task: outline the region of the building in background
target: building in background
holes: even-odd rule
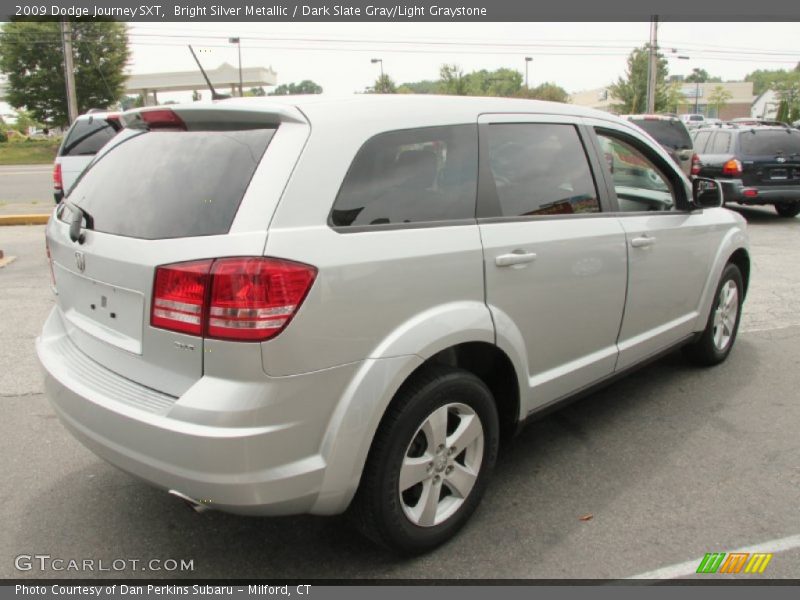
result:
[[[753,92],[753,82],[694,83],[678,82],[681,93],[682,99],[675,107],[670,107],[669,112],[674,112],[678,114],[697,113],[707,116],[727,120],[739,117],[750,117],[752,108],[756,98]],[[614,105],[619,102],[612,97],[608,88],[599,88],[575,93],[570,98],[571,103],[608,112],[615,112]],[[718,87],[725,91],[729,97],[718,106],[713,101]]]

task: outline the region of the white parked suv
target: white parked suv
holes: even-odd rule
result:
[[[53,176],[54,198],[56,203],[60,202],[100,149],[122,129],[119,113],[91,110],[85,114],[78,116],[66,133],[57,153],[54,163]]]
[[[493,98],[364,95],[349,98],[281,97],[138,110],[122,116],[126,126],[101,152],[47,225],[47,239],[57,302],[36,343],[50,399],[63,424],[88,447],[112,464],[185,500],[196,508],[260,515],[349,513],[368,537],[403,553],[421,552],[449,539],[476,509],[492,473],[500,441],[541,410],[602,384],[680,345],[697,364],[723,362],[733,347],[750,272],[745,221],[722,207],[719,188],[712,179],[689,181],[661,147],[634,125],[611,115],[564,104]]]

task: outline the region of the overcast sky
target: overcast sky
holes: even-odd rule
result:
[[[324,87],[326,93],[349,94],[372,85],[379,73],[379,65],[370,63],[371,58],[382,58],[385,71],[398,83],[438,78],[439,67],[444,63],[456,63],[466,72],[479,69],[515,68],[524,73],[526,56],[532,57],[529,74],[531,88],[548,80],[572,92],[606,86],[624,73],[629,50],[648,42],[650,22],[614,23],[262,23],[134,23],[129,25],[132,54],[129,72],[140,73],[197,69],[186,46],[190,42],[198,50],[205,67],[214,68],[223,62],[238,65],[236,47],[227,43],[227,36],[241,36],[243,66],[271,66],[277,73],[279,84],[311,79]],[[800,59],[800,39],[798,23],[686,23],[668,22],[659,24],[659,45],[668,56],[689,56],[689,60],[670,59],[670,73],[686,75],[696,66],[727,80],[739,80],[757,68],[792,68]],[[188,100],[188,94],[159,94],[159,100]]]
[[[236,48],[227,44],[226,36],[242,36],[243,66],[270,66],[278,73],[278,84],[312,79],[330,93],[352,93],[372,84],[379,73],[379,65],[370,63],[371,58],[382,58],[385,70],[397,83],[437,78],[442,63],[457,63],[466,72],[479,69],[514,68],[524,73],[524,56],[532,57],[529,74],[531,87],[545,81],[554,82],[571,92],[605,86],[624,73],[626,57],[632,48],[646,43],[649,37],[649,22],[627,23],[196,23],[174,24],[143,23],[131,25],[132,58],[130,69],[135,73],[195,69],[186,44],[205,49],[201,55],[204,65],[212,68],[225,61],[237,66]],[[800,39],[797,23],[666,23],[659,25],[659,44],[669,56],[686,55],[690,60],[670,59],[670,73],[688,75],[693,67],[700,67],[727,80],[740,80],[749,72],[759,68],[792,68],[800,58]],[[157,37],[162,34],[176,37]]]

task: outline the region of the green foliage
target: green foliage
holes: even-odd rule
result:
[[[246,97],[262,97],[267,95],[263,87],[260,86],[255,88],[251,88],[243,94]],[[199,98],[196,99],[199,100]]]
[[[694,68],[692,73],[684,79],[685,82],[690,83],[703,83],[707,82],[716,83],[722,83],[722,78],[718,77],[714,77],[710,76],[708,72],[704,69],[700,68]]]
[[[517,97],[541,100],[559,102],[565,103],[569,102],[569,94],[561,87],[553,83],[543,83],[534,88],[521,88],[518,92],[514,94]]]
[[[717,114],[719,114],[720,109],[726,105],[728,100],[730,100],[733,96],[731,92],[720,85],[721,86],[715,86],[708,98],[708,103],[715,106],[717,110]]]
[[[619,77],[617,81],[609,87],[610,94],[621,102],[613,107],[622,114],[639,114],[647,111],[647,89],[649,50],[649,43],[640,48],[634,49],[628,57],[625,77]],[[670,89],[672,85],[668,82],[668,69],[667,60],[659,53],[656,61],[657,67],[655,97],[655,112],[667,111],[675,107]]]
[[[34,140],[24,141],[27,139],[17,134],[8,138],[8,143],[3,143],[0,147],[0,165],[39,164],[52,164],[55,158],[61,139],[59,138],[50,138],[43,140]]]
[[[311,80],[304,80],[299,83],[292,83],[279,85],[271,92],[266,95],[270,96],[291,95],[316,94],[320,94],[323,92],[323,88]]]
[[[770,89],[775,89],[797,80],[800,75],[800,61],[793,70],[770,70],[760,69],[746,75],[744,81],[753,82],[753,94],[759,95]]]
[[[26,20],[3,23],[0,39],[0,70],[8,77],[6,101],[14,107],[25,107],[37,121],[53,126],[62,126],[68,123],[67,104],[60,27],[59,22]],[[106,108],[119,101],[123,94],[125,79],[124,69],[130,54],[125,25],[111,20],[93,19],[89,21],[78,20],[72,23],[74,73],[79,114],[91,108]]]
[[[430,80],[423,80],[421,81],[404,83],[397,88],[398,93],[429,94],[435,94],[440,93],[438,81]]]
[[[388,74],[383,74],[377,78],[370,93],[387,94],[392,94],[397,93],[397,87],[395,83]]]
[[[467,95],[467,86],[462,69],[457,64],[443,64],[440,68],[439,93],[451,95]]]

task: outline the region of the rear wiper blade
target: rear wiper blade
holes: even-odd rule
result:
[[[85,235],[82,231],[82,222],[86,222],[86,229],[94,230],[94,220],[90,213],[73,202],[65,199],[64,203],[74,212],[70,226],[69,234],[71,241],[81,244],[85,243]]]

